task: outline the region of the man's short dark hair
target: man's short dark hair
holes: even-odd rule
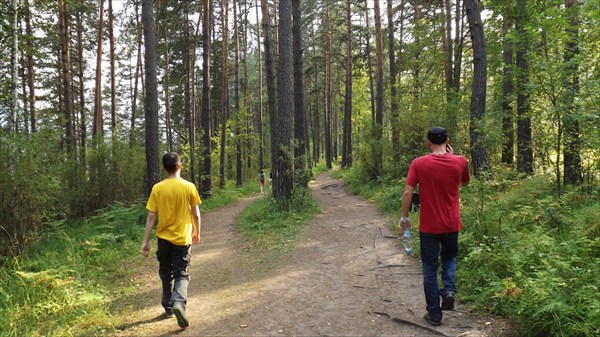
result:
[[[437,127],[433,127],[428,131],[427,138],[431,143],[439,145],[444,143],[448,138],[448,130],[442,127],[436,126]]]
[[[163,168],[170,174],[177,172],[178,164],[180,162],[180,158],[178,154],[174,152],[171,152],[166,154],[162,157],[162,160]]]

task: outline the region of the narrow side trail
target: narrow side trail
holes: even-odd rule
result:
[[[116,335],[123,336],[394,336],[502,336],[501,325],[495,320],[472,316],[459,302],[454,311],[444,312],[443,325],[434,328],[422,319],[425,309],[420,262],[417,258],[405,255],[396,236],[390,229],[390,221],[383,216],[373,204],[348,192],[343,181],[333,179],[330,174],[321,174],[310,185],[321,211],[311,223],[290,258],[281,265],[267,272],[255,270],[255,265],[243,251],[244,243],[236,231],[235,221],[241,211],[253,198],[246,199],[234,205],[202,215],[202,242],[193,248],[188,307],[189,329],[180,330],[174,319],[161,319],[162,311],[156,261],[152,259],[145,260],[146,272],[135,279],[145,291],[131,299],[133,311]]]

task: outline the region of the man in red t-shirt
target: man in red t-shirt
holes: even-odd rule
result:
[[[427,313],[424,317],[427,322],[436,326],[441,324],[442,316],[442,310],[453,310],[456,291],[455,281],[456,269],[456,257],[458,249],[458,233],[462,227],[459,208],[459,188],[468,184],[470,180],[468,163],[465,157],[454,155],[452,147],[448,143],[448,134],[446,129],[441,127],[432,127],[427,134],[428,144],[432,153],[416,158],[411,164],[408,175],[402,203],[402,217],[400,221],[400,226],[402,230],[410,228],[411,224],[408,216],[414,188],[418,185],[421,203],[419,228],[421,257],[423,266],[424,282],[424,289],[427,306]],[[442,282],[444,286],[440,291],[438,284],[437,274],[439,256],[442,263]],[[440,307],[440,294],[443,300]]]

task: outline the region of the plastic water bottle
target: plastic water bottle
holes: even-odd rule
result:
[[[413,244],[412,237],[410,229],[405,229],[403,235],[402,240],[402,244],[406,251],[406,254],[409,255],[411,254]]]

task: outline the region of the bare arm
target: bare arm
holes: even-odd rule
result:
[[[402,230],[412,227],[409,220],[405,221],[402,220],[404,219],[408,219],[408,218],[410,207],[412,200],[412,196],[414,189],[414,187],[407,184],[404,191],[402,201],[402,218],[400,222],[400,226]]]
[[[156,218],[156,213],[154,212],[149,211],[148,214],[146,221],[146,225],[144,233],[144,238],[142,243],[141,252],[143,255],[147,257],[149,255],[150,247],[149,241],[152,230],[153,230]]]
[[[192,219],[193,226],[192,241],[193,244],[196,244],[200,242],[201,217],[198,205],[191,207]]]

